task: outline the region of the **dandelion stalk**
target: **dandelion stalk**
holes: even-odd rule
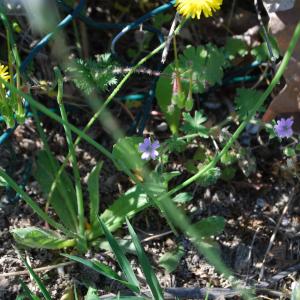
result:
[[[75,187],[77,202],[78,216],[80,243],[81,245],[85,239],[84,218],[84,210],[83,195],[78,166],[74,144],[72,139],[72,135],[71,131],[67,125],[69,124],[66,111],[63,102],[63,79],[60,70],[57,68],[55,68],[55,72],[57,80],[58,86],[57,100],[61,114],[62,118],[65,122],[63,126],[66,134],[66,137],[69,149],[70,157],[70,161],[72,165],[73,172],[75,181]]]

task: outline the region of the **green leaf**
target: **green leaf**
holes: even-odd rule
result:
[[[142,192],[141,188],[135,186],[130,189],[116,200],[115,200],[113,204],[104,211],[100,216],[101,219],[105,224],[110,232],[117,230],[124,223],[126,218],[131,218],[139,212],[150,206],[147,195]],[[96,227],[93,233],[93,237],[97,237],[104,234],[99,226],[98,229]]]
[[[219,168],[215,167],[216,168],[211,168],[208,170],[203,174],[200,177],[197,181],[200,185],[205,187],[210,185],[215,184],[220,177],[221,176],[221,172]]]
[[[178,133],[178,130],[180,118],[180,110],[176,105],[172,105],[172,79],[174,68],[172,64],[165,68],[158,80],[156,87],[156,94],[157,102],[161,110],[164,115],[172,133],[174,134]]]
[[[68,68],[68,71],[72,81],[73,81],[78,89],[82,90],[85,94],[90,95],[97,90],[104,91],[113,86],[117,83],[117,79],[114,72],[118,65],[112,58],[110,54],[101,54],[103,55],[98,55],[93,59],[84,60],[80,59],[74,60],[71,67]]]
[[[133,244],[131,240],[126,239],[126,237],[123,239],[116,237],[115,239],[117,240],[118,244],[122,249],[125,254],[129,253],[130,254],[136,255],[136,251]],[[100,239],[98,244],[100,249],[103,250],[111,252],[113,251],[107,239],[103,240],[104,239]]]
[[[284,154],[288,157],[294,157],[296,156],[296,152],[295,149],[294,149],[291,147],[285,147],[283,153],[284,151]]]
[[[176,203],[186,203],[192,200],[193,199],[193,195],[191,193],[185,192],[181,192],[183,193],[180,193],[173,198],[173,201]]]
[[[203,219],[192,225],[196,228],[198,232],[201,237],[206,237],[215,236],[220,234],[224,231],[225,223],[225,219],[222,217],[216,216],[213,216]]]
[[[146,279],[147,283],[148,284],[154,298],[154,299],[159,300],[163,300],[163,293],[156,276],[152,268],[149,260],[145,253],[143,248],[133,228],[129,222],[130,221],[126,220],[129,232],[131,236],[137,252],[138,259]]]
[[[50,295],[42,281],[39,277],[34,271],[29,264],[20,254],[18,250],[16,250],[17,252],[31,276],[38,286],[41,292],[46,300],[52,300]]]
[[[114,238],[110,231],[107,229],[106,225],[102,222],[101,218],[97,218],[101,226],[103,232],[104,232],[107,239],[119,265],[128,281],[131,285],[131,286],[136,287],[132,290],[137,293],[139,293],[140,292],[139,283],[128,260],[125,255],[122,249]]]
[[[117,163],[116,167],[121,170],[123,170],[126,168],[133,170],[141,170],[146,163],[145,160],[141,160],[141,154],[138,150],[138,145],[144,141],[141,137],[126,137],[124,138],[120,138],[117,142],[113,147],[113,149],[112,153],[114,157],[117,161]]]
[[[179,264],[181,259],[184,255],[185,251],[183,246],[181,245],[179,245],[175,251],[165,253],[164,255],[160,257],[159,261],[159,265],[165,269],[168,273],[170,273],[176,270]]]
[[[23,291],[23,293],[22,294],[17,296],[16,300],[40,300],[42,299],[32,293],[26,284],[21,280],[20,279],[20,284]]]
[[[99,190],[99,177],[101,169],[103,165],[103,162],[100,162],[94,167],[89,176],[87,181],[88,187],[90,206],[90,223],[93,231],[93,227],[97,225],[97,219],[99,212],[100,199]]]
[[[54,190],[51,191],[51,197],[48,198],[49,203],[54,209],[56,213],[59,217],[62,223],[69,229],[75,233],[77,228],[78,223],[77,216],[77,210],[76,195],[73,184],[67,172],[63,171],[60,177]],[[40,151],[38,154],[36,164],[36,168],[34,172],[34,176],[37,181],[41,187],[45,195],[49,196],[52,184],[54,181],[59,170],[60,166],[52,154],[45,151]]]
[[[233,152],[228,152],[224,154],[221,158],[221,163],[225,165],[226,166],[233,164],[237,161],[237,155]]]
[[[17,243],[31,248],[56,249],[62,249],[67,247],[71,247],[75,245],[75,240],[71,239],[67,239],[61,236],[54,231],[46,229],[35,227],[28,227],[24,228],[18,228],[11,230],[13,236]]]
[[[206,122],[207,118],[204,116],[202,111],[195,111],[194,117],[193,117],[188,113],[183,113],[184,124],[182,128],[185,133],[189,134],[198,133],[200,137],[207,138],[209,137],[209,129],[202,125],[202,124]]]
[[[181,172],[177,171],[170,171],[172,172],[164,173],[162,175],[163,181],[167,184],[173,179],[179,176],[180,174],[181,176]]]
[[[168,149],[171,153],[175,152],[179,153],[183,152],[186,148],[187,147],[187,143],[183,140],[178,138],[176,135],[172,135],[166,142]]]
[[[84,296],[84,300],[99,300],[99,296],[97,291],[98,290],[92,287],[90,287],[89,286],[88,291],[85,297]]]
[[[202,46],[194,47],[188,46],[179,57],[179,63],[181,70],[181,74],[185,74],[182,76],[187,79],[190,77],[190,71],[192,71],[192,78],[194,83],[193,88],[193,92],[198,93],[204,93],[208,86],[213,86],[218,83],[221,83],[222,79],[224,75],[223,69],[226,64],[226,60],[223,52],[215,46],[211,44],[207,44],[206,46]]]
[[[65,257],[66,257],[71,260],[75,261],[82,264],[91,269],[111,279],[116,281],[134,291],[135,287],[136,286],[132,286],[131,284],[124,280],[115,272],[108,266],[98,261],[94,260],[89,260],[81,258],[76,256],[65,254],[60,254]]]
[[[222,170],[221,179],[225,181],[230,182],[235,176],[237,171],[236,167],[230,166],[223,168]]]
[[[270,52],[268,48],[268,46],[266,42],[265,42],[260,45],[256,47],[251,50],[251,55],[255,57],[256,61],[260,62],[264,62],[269,60],[270,58]],[[280,51],[277,42],[273,36],[269,35],[268,37],[271,44],[270,46],[271,46],[274,57],[274,59],[278,59],[280,56]]]
[[[229,59],[232,60],[238,55],[243,57],[248,54],[248,47],[246,42],[241,39],[235,38],[228,38],[224,49]]]
[[[249,89],[239,88],[241,89],[237,89],[237,95],[235,99],[236,109],[240,119],[245,119],[248,115],[253,109],[253,108],[256,104],[260,98],[262,94],[262,92],[253,89]]]

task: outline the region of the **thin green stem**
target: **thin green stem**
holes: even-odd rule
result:
[[[36,109],[33,107],[31,107],[31,109],[38,133],[41,139],[43,144],[43,148],[45,149],[47,153],[51,153],[49,145],[47,139],[46,135],[41,125],[41,122]]]
[[[84,238],[85,233],[84,224],[84,210],[83,195],[81,183],[80,178],[80,174],[77,161],[75,148],[73,143],[71,130],[69,128],[69,124],[66,111],[63,102],[63,79],[61,73],[58,68],[55,68],[55,72],[58,84],[57,100],[61,114],[63,120],[64,120],[65,124],[63,125],[65,132],[69,150],[70,156],[70,161],[72,165],[75,182],[75,187],[77,203],[79,228],[79,234],[82,240]]]
[[[83,133],[86,133],[92,126],[106,108],[118,93],[131,76],[135,73],[136,70],[157,53],[165,47],[165,43],[163,43],[146,56],[139,61],[125,76],[116,87],[103,104],[100,108],[93,116],[83,130]],[[52,185],[51,190],[53,190],[59,181],[59,179],[63,172],[66,166],[69,159],[70,153],[69,153],[60,168]],[[104,148],[100,150],[103,154],[113,161],[115,160],[112,155]],[[179,34],[180,30],[185,25],[186,19],[179,24],[173,35]],[[81,136],[78,136],[74,143],[75,147],[79,144],[81,140]]]
[[[271,93],[280,80],[284,73],[292,56],[293,52],[300,37],[300,21],[296,28],[290,43],[287,51],[277,72],[274,77],[271,83],[266,90],[262,95],[249,113],[247,117],[241,124],[234,133],[222,150],[222,151],[215,156],[214,160],[202,168],[199,172],[182,183],[171,190],[167,194],[170,196],[174,194],[199,179],[203,175],[210,169],[216,165],[219,161],[228,151],[243,131],[251,119],[262,105]],[[164,196],[160,197],[163,198]]]

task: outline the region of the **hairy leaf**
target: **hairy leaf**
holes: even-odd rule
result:
[[[235,99],[236,109],[239,116],[242,119],[246,118],[256,104],[257,102],[260,98],[262,94],[260,91],[255,90],[251,89],[247,89],[241,88],[242,89],[237,89],[237,95]]]
[[[88,95],[92,94],[94,91],[98,90],[103,91],[116,84],[117,83],[117,79],[114,72],[117,66],[116,62],[112,58],[110,54],[103,54],[96,56],[96,59],[89,59],[85,61],[81,59],[75,60],[72,66],[68,70],[72,80],[78,88]]]
[[[199,135],[200,136],[204,138],[208,138],[209,131],[205,126],[201,125],[206,122],[207,118],[203,115],[202,111],[195,111],[194,117],[193,117],[188,113],[183,113],[184,124],[183,127],[183,131],[188,134],[198,133]]]

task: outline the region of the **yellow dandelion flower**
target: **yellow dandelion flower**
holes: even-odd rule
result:
[[[199,20],[203,11],[204,17],[208,17],[212,16],[213,12],[214,12],[219,9],[222,4],[223,0],[176,0],[176,4],[175,5],[177,9],[178,12],[185,17],[188,18],[190,17],[193,18],[197,17]]]
[[[10,78],[9,72],[8,71],[8,67],[0,64],[0,75],[1,79],[6,80],[4,81],[8,81]]]

